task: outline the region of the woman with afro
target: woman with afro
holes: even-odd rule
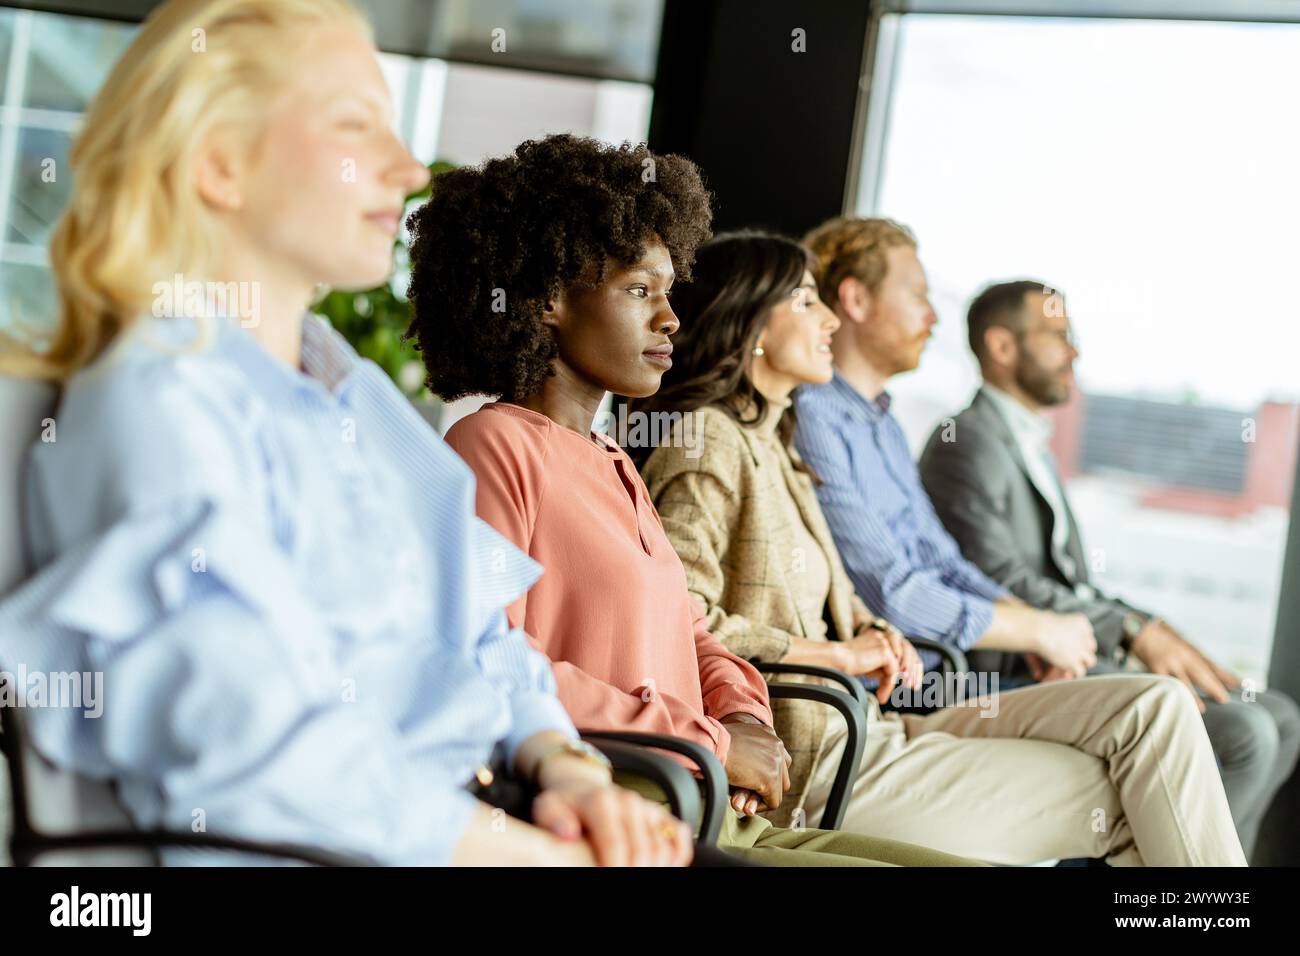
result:
[[[643,146],[609,146],[587,138],[559,135],[521,144],[512,155],[442,175],[429,202],[413,215],[412,335],[424,355],[430,387],[446,400],[481,393],[500,399],[454,424],[446,439],[476,473],[478,514],[545,568],[539,581],[507,610],[512,625],[521,626],[552,660],[561,701],[580,729],[636,731],[686,737],[712,750],[725,768],[733,792],[718,846],[760,862],[785,865],[961,864],[965,860],[893,841],[830,831],[776,828],[758,812],[778,807],[789,785],[789,756],[775,731],[765,683],[754,666],[728,652],[703,624],[703,608],[689,596],[682,563],[672,548],[635,467],[619,446],[590,428],[605,395],[650,396],[671,364],[671,336],[679,326],[668,300],[675,279],[688,279],[696,248],[710,236],[710,202],[696,166],[682,157],[654,155]]]

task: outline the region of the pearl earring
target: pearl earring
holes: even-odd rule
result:
[[[765,354],[763,347],[759,345],[752,350],[752,354],[755,356],[761,356]]]

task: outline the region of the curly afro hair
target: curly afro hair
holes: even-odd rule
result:
[[[519,401],[535,394],[552,371],[558,348],[550,331],[541,321],[544,304],[567,288],[599,285],[607,262],[634,263],[655,237],[666,246],[679,279],[688,280],[696,248],[711,236],[710,198],[695,164],[681,156],[652,154],[644,144],[611,146],[593,139],[565,134],[522,142],[511,155],[486,161],[480,167],[449,170],[436,178],[431,199],[410,216],[412,325],[407,335],[423,355],[429,389],[448,401],[470,394],[498,395],[503,401]]]

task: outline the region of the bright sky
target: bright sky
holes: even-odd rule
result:
[[[1077,368],[1084,389],[1249,408],[1265,399],[1300,400],[1300,26],[1179,22],[905,16],[878,212],[909,224],[918,235],[942,324],[907,392],[962,399],[974,381],[965,343],[964,310],[972,295],[988,281],[1025,277],[1043,278],[1064,288],[1083,354]]]

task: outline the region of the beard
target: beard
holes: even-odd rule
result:
[[[1017,368],[1016,379],[1018,386],[1042,406],[1053,406],[1062,404],[1070,398],[1071,387],[1066,374],[1069,370],[1069,365],[1053,370],[1044,367],[1031,359],[1027,359]]]

